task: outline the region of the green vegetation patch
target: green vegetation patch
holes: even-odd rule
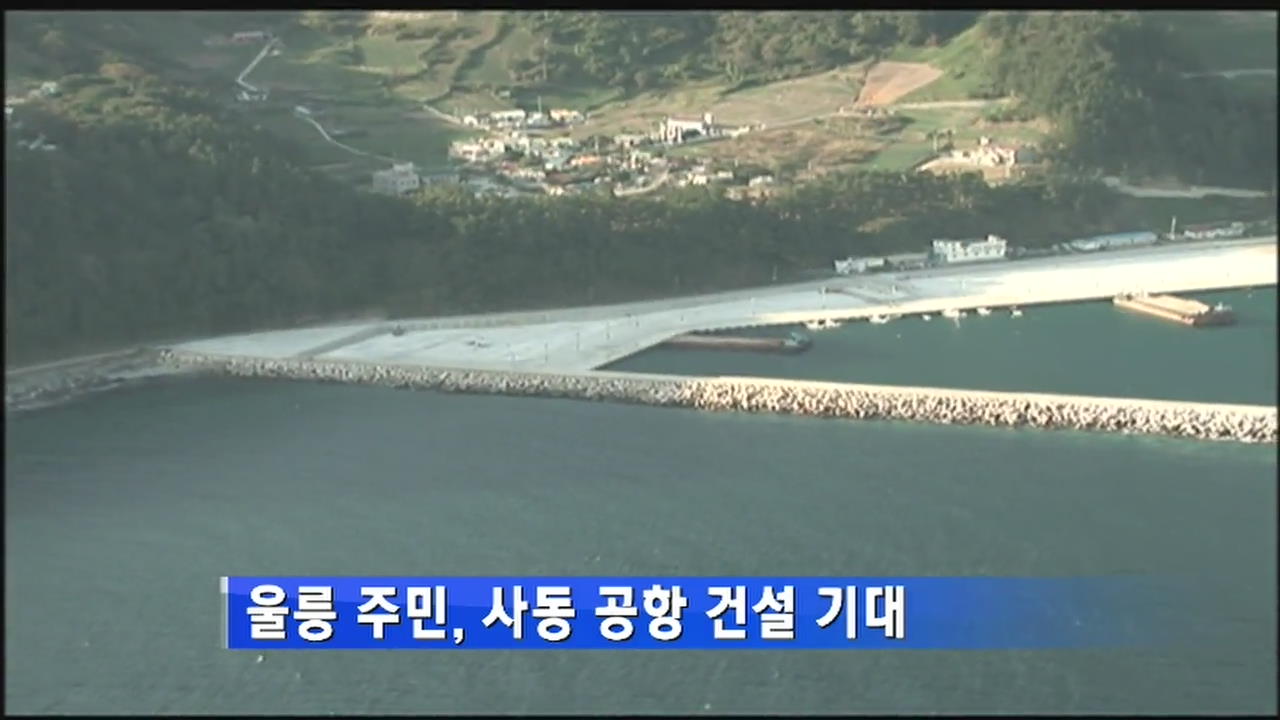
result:
[[[1205,70],[1222,70],[1277,67],[1277,11],[1202,11],[1164,11],[1145,13],[1155,23],[1166,29],[1193,54]]]
[[[943,75],[929,84],[906,95],[899,102],[925,102],[989,98],[998,96],[988,69],[989,44],[980,26],[973,26],[941,45],[921,48],[901,47],[890,54],[888,59],[906,62],[923,62],[943,71]]]

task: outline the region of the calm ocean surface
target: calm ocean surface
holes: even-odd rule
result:
[[[11,713],[932,713],[1273,713],[1276,709],[1276,448],[1093,434],[738,415],[554,400],[455,396],[367,387],[204,379],[156,383],[6,418],[6,706]],[[473,653],[274,653],[265,658],[221,650],[219,576],[229,574],[527,574],[1058,575],[1144,573],[1194,579],[1201,588],[1169,602],[1187,615],[1198,642],[1148,650],[999,652]],[[1124,315],[1107,306],[1031,308],[1025,316],[853,326],[820,334],[813,352],[797,357],[652,352],[623,364],[633,370],[749,374],[1264,403],[1275,403],[1275,293],[1229,294],[1243,321],[1234,329],[1197,331]]]
[[[1000,309],[985,317],[973,313],[957,321],[934,316],[929,323],[914,315],[879,326],[860,321],[832,330],[809,332],[815,343],[809,352],[793,356],[728,352],[714,353],[667,349],[652,350],[612,365],[610,369],[652,373],[769,376],[842,382],[895,384],[1270,405],[1277,401],[1277,338],[1276,289],[1190,294],[1205,301],[1229,303],[1238,313],[1238,325],[1196,329],[1115,308],[1109,301],[1027,307],[1022,318],[1013,318]],[[757,332],[770,335],[795,329],[768,328]]]

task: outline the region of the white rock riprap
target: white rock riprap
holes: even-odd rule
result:
[[[1150,434],[1253,443],[1274,443],[1277,439],[1277,411],[1272,407],[1146,400],[808,382],[759,378],[691,378],[599,372],[565,373],[449,369],[360,362],[218,356],[166,350],[161,361],[180,368],[198,368],[235,376],[368,384],[463,393],[500,394],[608,401],[720,411],[763,412],[832,418],[902,420],[948,424],[972,424]]]

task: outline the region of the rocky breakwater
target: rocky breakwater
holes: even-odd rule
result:
[[[1047,395],[882,386],[843,385],[748,379],[695,380],[682,387],[676,403],[700,409],[797,414],[822,417],[919,421],[946,424],[972,424],[1148,434],[1254,443],[1274,443],[1277,439],[1277,415],[1276,408],[1116,398]]]
[[[178,367],[199,368],[236,376],[370,384],[451,392],[521,395],[609,401],[721,411],[762,412],[832,418],[902,420],[950,424],[973,424],[1151,434],[1255,443],[1275,443],[1277,438],[1276,408],[1143,400],[803,382],[757,378],[689,378],[604,372],[576,373],[545,373],[490,370],[448,369],[376,363],[214,356],[165,351],[161,361]]]
[[[642,377],[600,377],[589,374],[520,372],[516,371],[458,369],[347,361],[330,361],[306,359],[273,359],[206,355],[165,350],[160,357],[162,362],[173,367],[208,371],[232,376],[382,385],[390,387],[482,394],[499,394],[614,401],[653,405],[681,404],[677,392],[678,380],[665,382]]]
[[[125,385],[129,383],[167,374],[157,363],[157,354],[147,349],[138,349],[117,353],[55,363],[31,369],[6,372],[5,405],[7,412],[35,408],[71,399],[78,396]]]

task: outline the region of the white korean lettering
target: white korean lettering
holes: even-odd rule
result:
[[[277,585],[258,585],[250,591],[250,599],[253,605],[246,610],[251,622],[250,634],[252,640],[285,640],[287,636],[286,620],[290,613],[290,608],[283,606],[287,598],[285,591]]]
[[[595,610],[596,617],[602,618],[600,625],[600,634],[608,640],[615,642],[625,641],[633,637],[635,629],[631,619],[639,616],[639,609],[634,606],[634,588],[627,586],[601,586],[598,591],[599,596],[606,601],[606,605]]]
[[[830,600],[829,610],[821,617],[817,621],[818,626],[822,628],[829,627],[839,618],[843,610],[846,621],[846,638],[854,641],[857,637],[858,627],[856,586],[844,587],[823,587],[818,590],[819,595]]]
[[[576,618],[576,610],[573,606],[571,588],[566,586],[540,587],[535,590],[536,605],[532,612],[532,616],[539,619],[537,630],[539,637],[548,642],[561,642],[569,638],[572,632],[572,627],[568,620]]]
[[[376,640],[385,640],[385,630],[387,625],[397,625],[401,623],[400,607],[390,601],[397,596],[398,589],[393,586],[372,586],[361,588],[361,596],[369,599],[357,607],[357,623],[361,624],[372,625],[372,637]]]
[[[299,587],[298,609],[293,614],[294,619],[299,622],[299,636],[308,642],[324,642],[332,638],[334,632],[332,622],[337,620],[338,615],[334,608],[334,592],[332,587],[320,586]]]
[[[418,640],[446,640],[447,606],[446,586],[438,585],[431,587],[406,587],[406,616],[412,620],[413,639]],[[427,628],[428,621],[436,627]]]
[[[656,584],[642,592],[645,612],[652,618],[649,624],[649,633],[654,639],[665,642],[678,639],[683,634],[682,618],[684,609],[688,607],[689,601],[683,594],[680,586],[674,585],[669,589],[664,589],[660,584]]]
[[[713,597],[720,598],[718,604],[706,613],[708,617],[714,620],[713,627],[713,637],[717,640],[742,640],[747,638],[746,622],[747,600],[746,586],[715,586],[708,588],[708,594]],[[734,610],[733,624],[739,627],[733,628],[726,627],[724,615],[730,610]]]
[[[777,591],[771,586],[764,587],[759,601],[752,607],[752,611],[761,617],[761,638],[767,640],[795,640],[795,586],[787,585]]]
[[[524,598],[522,586],[515,586],[511,589],[512,601],[512,608],[510,612],[506,610],[504,599],[504,588],[500,587],[493,588],[493,596],[491,609],[488,615],[481,622],[487,629],[497,623],[500,623],[512,629],[514,640],[523,640],[523,621],[525,612],[529,610],[529,604]]]
[[[865,608],[866,616],[866,627],[871,628],[883,628],[887,639],[905,639],[905,590],[902,585],[895,586],[871,587],[866,588]],[[883,612],[879,611],[882,605]]]

